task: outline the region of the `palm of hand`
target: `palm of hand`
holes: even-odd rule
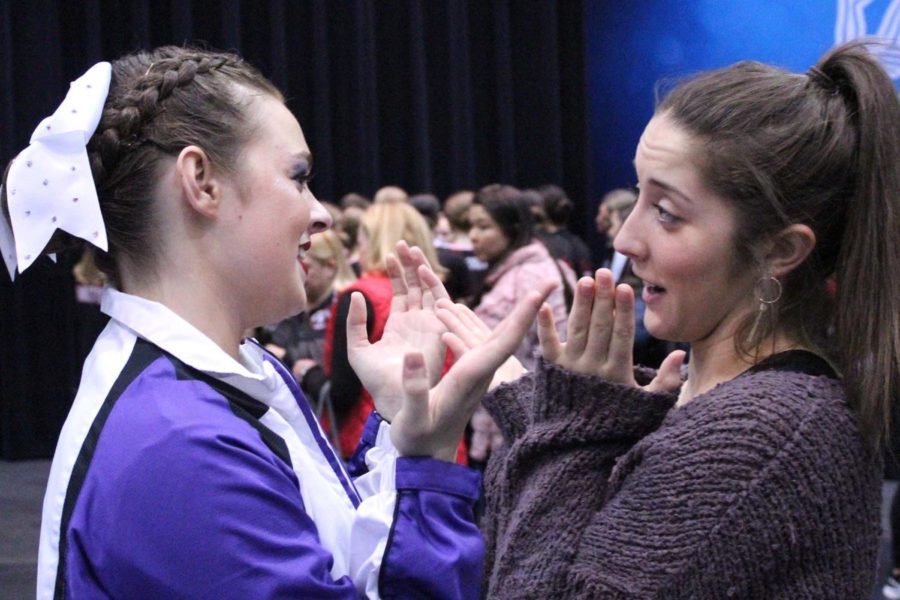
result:
[[[403,396],[402,367],[404,355],[411,352],[424,353],[430,385],[434,385],[440,377],[444,361],[445,348],[440,339],[446,328],[431,310],[414,309],[404,312],[392,313],[387,321],[382,338],[373,344],[359,347],[354,354],[353,367],[363,385],[376,401],[379,414],[391,421],[401,405]]]

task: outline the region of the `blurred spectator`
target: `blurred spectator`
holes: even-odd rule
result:
[[[566,289],[572,290],[576,279],[567,264],[552,257],[544,245],[534,238],[532,214],[522,196],[522,192],[511,186],[495,184],[481,189],[475,196],[469,211],[470,236],[475,254],[490,265],[481,291],[476,297],[475,313],[491,328],[495,327],[511,312],[514,305],[541,281],[550,280],[560,283],[545,300],[552,308],[556,328],[561,338],[565,339],[567,318]],[[479,406],[471,421],[472,433],[470,456],[475,461],[484,461],[491,450],[496,449],[503,441],[498,429],[484,409]],[[536,321],[526,334],[514,355],[528,369],[533,369],[540,353]]]
[[[452,299],[459,300],[470,292],[468,288],[469,272],[464,255],[449,249],[438,242],[436,230],[442,216],[440,209],[440,203],[436,196],[429,194],[418,194],[409,198],[409,203],[423,216],[431,231],[434,245],[439,263],[446,269],[446,276],[444,280],[444,284]],[[447,223],[449,228],[449,222],[444,218]]]
[[[445,241],[436,237],[436,247],[462,256],[465,261],[468,275],[464,288],[460,291],[458,299],[467,304],[471,304],[474,296],[481,287],[488,267],[487,263],[475,256],[469,236],[470,225],[468,218],[468,211],[472,203],[474,192],[467,190],[462,190],[451,195],[444,202],[443,213],[451,230]]]
[[[308,269],[305,280],[308,310],[282,321],[275,325],[264,327],[257,335],[261,342],[289,368],[319,415],[330,406],[330,385],[323,366],[325,335],[335,293],[352,283],[356,278],[346,263],[345,250],[338,234],[331,230],[312,235],[310,250],[306,253]]]
[[[377,191],[374,197],[374,204],[378,204],[390,202],[403,202],[408,201],[409,196],[405,190],[396,186],[384,186]]]
[[[340,203],[341,209],[340,218],[334,221],[334,226],[346,248],[347,262],[357,278],[361,273],[358,252],[358,230],[361,218],[365,211],[372,203],[367,198],[355,193],[350,193],[343,196]]]
[[[357,208],[364,211],[372,204],[371,200],[357,193],[352,192],[344,195],[341,199],[339,204],[342,211],[350,208]]]
[[[618,262],[619,266],[623,264],[624,256],[620,255],[618,259],[614,259],[613,239],[630,213],[637,200],[637,192],[633,189],[619,188],[608,192],[601,201],[595,220],[597,230],[605,239],[605,251],[600,265],[611,269],[618,282],[617,271],[612,269],[613,262]]]
[[[593,274],[589,250],[584,242],[567,228],[574,207],[573,203],[559,186],[548,184],[537,189],[543,200],[543,211],[546,217],[540,237],[554,257],[564,260],[578,276]]]

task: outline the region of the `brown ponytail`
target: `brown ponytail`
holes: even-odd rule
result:
[[[826,78],[822,83],[828,88],[830,80],[834,93],[840,94],[848,106],[848,117],[856,134],[856,142],[850,169],[854,175],[855,185],[847,201],[844,235],[841,241],[836,270],[837,290],[836,329],[844,378],[852,401],[858,412],[862,428],[877,440],[883,440],[890,427],[892,403],[900,399],[900,104],[896,91],[885,73],[860,45],[836,49],[821,59],[816,66]]]

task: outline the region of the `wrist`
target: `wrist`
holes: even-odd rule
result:
[[[446,462],[455,463],[456,461],[458,445],[454,445],[454,446],[438,450],[433,454],[433,458]]]
[[[402,405],[403,398],[399,396],[395,397],[387,396],[377,396],[373,395],[373,402],[376,410],[382,419],[390,423],[394,420]]]

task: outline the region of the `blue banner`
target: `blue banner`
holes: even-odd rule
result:
[[[586,10],[589,110],[593,179],[591,188],[597,196],[587,202],[592,217],[601,195],[612,188],[632,185],[635,181],[632,164],[635,148],[643,128],[653,113],[655,84],[660,80],[676,78],[703,70],[725,66],[741,60],[756,60],[781,66],[794,71],[804,72],[832,46],[853,39],[865,38],[887,40],[889,44],[876,48],[880,59],[896,83],[900,82],[900,0],[624,0],[617,2],[588,1]]]

